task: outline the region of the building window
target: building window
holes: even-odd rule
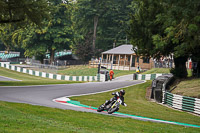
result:
[[[116,56],[114,56],[113,64],[116,64]]]
[[[106,59],[106,55],[103,54],[103,59],[107,60]]]
[[[109,60],[112,61],[112,55],[109,55],[110,59],[109,57]]]
[[[149,63],[150,59],[147,57],[143,57],[143,63]]]
[[[137,57],[137,63],[139,63],[139,57]]]
[[[128,56],[128,60],[130,63],[130,56]]]

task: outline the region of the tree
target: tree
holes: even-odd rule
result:
[[[90,60],[91,56],[93,55],[92,50],[92,45],[91,47],[92,41],[92,37],[91,39],[92,32],[91,32],[87,34],[83,40],[85,41],[77,44],[75,44],[75,49],[76,47],[75,51],[76,55],[78,55],[80,59],[84,61],[84,62],[88,62],[86,61]]]
[[[24,30],[22,28],[15,26],[11,24],[8,24],[5,26],[0,27],[0,39],[2,43],[3,47],[2,46],[2,50],[13,51],[22,51],[20,52],[24,51],[21,47],[21,42],[14,42],[13,36],[17,33],[15,32],[19,32],[19,31],[23,33]]]
[[[2,50],[8,50],[9,51],[14,49],[15,45],[13,45],[12,40],[12,33],[14,30],[15,29],[11,29],[10,27],[6,28],[5,28],[1,30],[0,35],[0,39],[4,45],[5,49]]]
[[[2,41],[0,39],[0,51],[6,50],[5,49],[5,47]]]
[[[0,0],[0,24],[17,23],[22,26],[30,23],[34,23],[38,25],[41,25],[43,20],[47,18],[49,18],[49,10],[48,0]]]
[[[106,0],[101,1],[89,0],[77,0],[75,14],[74,18],[75,20],[75,29],[77,32],[76,34],[78,38],[76,40],[76,47],[78,43],[79,44],[83,44],[85,42],[89,42],[84,39],[87,39],[92,38],[93,41],[92,41],[91,45],[93,49],[93,55],[99,56],[98,55],[98,51],[101,52],[99,51],[107,50],[113,47],[113,43],[115,43],[115,45],[119,45],[127,42],[126,39],[127,39],[126,35],[127,25],[129,18],[130,9],[129,6],[132,0]],[[87,33],[91,33],[91,32],[93,33],[90,38]]]
[[[20,48],[21,44],[20,40],[21,41],[23,37],[22,35],[25,31],[26,29],[36,25],[42,27],[44,23],[42,22],[50,18],[50,12],[51,6],[48,2],[48,0],[0,0],[0,39],[5,47],[6,50],[15,50],[16,48]],[[17,42],[15,42],[16,36],[18,36],[18,38]]]
[[[92,42],[92,51],[94,56],[95,54],[96,40],[97,28],[99,20],[102,16],[106,10],[106,0],[98,1],[100,0],[77,0],[77,6],[75,14],[75,20],[77,25],[77,29],[81,29],[82,30],[78,33],[83,36],[81,37],[84,38],[89,32],[93,31]],[[83,29],[82,27],[83,25]]]
[[[97,38],[97,48],[104,50],[107,50],[119,45],[129,43],[129,40],[127,36],[126,32],[128,29],[128,23],[130,19],[130,15],[132,11],[130,8],[130,3],[131,5],[132,0],[111,0],[110,3],[107,4],[107,9],[102,18],[100,19],[99,24],[99,30]]]
[[[50,62],[51,64],[54,60],[54,55],[56,50],[57,51],[65,49],[69,49],[71,47],[69,46],[73,44],[73,30],[71,18],[71,12],[72,8],[71,3],[66,4],[62,4],[60,0],[56,0],[52,1],[53,6],[51,7],[53,8],[52,17],[51,21],[45,21],[44,23],[48,24],[47,25],[47,26],[41,29],[36,28],[29,30],[28,31],[26,36],[23,42],[23,46],[26,50],[25,55],[30,56],[37,55],[41,57],[41,61],[44,56],[48,50],[50,53]]]
[[[178,73],[179,77],[185,77],[187,76],[187,72],[185,64],[186,60],[187,61],[188,57],[190,57],[194,60],[199,58],[198,53],[200,45],[199,40],[200,42],[200,34],[199,30],[200,24],[199,25],[200,19],[200,1],[197,0],[191,1],[182,0],[178,1],[169,1],[165,0],[163,4],[167,4],[167,9],[168,9],[164,15],[158,14],[157,19],[157,21],[161,23],[163,25],[164,31],[162,35],[156,35],[153,37],[155,41],[159,44],[160,43],[162,43],[165,48],[168,44],[169,45],[173,48],[174,58],[175,56],[174,62],[176,66],[175,65],[174,73]],[[200,64],[199,67],[200,69]]]
[[[134,47],[137,54],[144,56],[148,56],[157,57],[159,58],[162,54],[159,52],[156,51],[160,50],[155,47],[157,46],[153,44],[153,41],[152,36],[157,33],[162,32],[162,28],[160,24],[154,22],[157,14],[163,12],[163,8],[161,4],[160,5],[159,0],[151,1],[141,1],[137,0],[132,3],[132,9],[134,13],[134,14],[131,15],[130,25],[130,29],[128,32],[128,34]]]
[[[162,56],[167,56],[172,53],[174,56],[175,67],[172,72],[177,76],[181,78],[187,77],[187,72],[185,64],[189,56],[194,55],[193,52],[197,50],[193,49],[199,47],[199,42],[198,44],[199,38],[198,28],[199,22],[195,21],[199,16],[199,2],[196,0],[191,2],[191,1],[182,0],[178,1],[169,1],[165,0],[163,1],[159,0],[149,1],[146,0],[138,1],[137,0],[133,2],[133,5],[135,12],[132,16],[129,35],[130,35],[133,46],[138,48],[137,49],[138,54],[145,56],[149,56],[155,58],[159,58]],[[196,31],[195,36],[191,34]],[[196,38],[193,40],[190,38]]]

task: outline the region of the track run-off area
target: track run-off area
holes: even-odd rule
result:
[[[51,85],[47,85],[25,86],[0,86],[0,100],[3,101],[19,103],[25,103],[33,105],[37,105],[55,108],[73,110],[86,112],[99,113],[95,110],[98,108],[85,105],[84,105],[77,101],[73,101],[69,99],[70,97],[75,96],[89,95],[99,93],[101,93],[118,89],[134,85],[143,83],[146,81],[133,81],[132,79],[132,75],[129,75],[125,76],[119,77],[112,81],[104,82],[95,82],[81,83],[69,84]],[[184,123],[169,121],[162,120],[150,118],[139,116],[129,114],[125,114],[118,112],[116,112],[112,114],[107,114],[107,112],[102,112],[98,114],[111,115],[121,117],[126,117],[135,119],[139,120],[156,122],[163,123],[179,125],[183,126],[200,128],[200,126],[199,125],[195,125]]]

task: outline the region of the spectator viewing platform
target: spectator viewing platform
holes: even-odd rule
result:
[[[104,52],[102,52],[102,57],[101,64],[109,69],[124,70],[134,70],[139,66],[143,69],[151,69],[153,66],[152,60],[153,59],[139,56],[137,56],[133,49],[133,46],[130,44],[124,44]]]
[[[56,52],[54,57],[56,58],[61,57],[67,55],[72,55],[72,52],[70,51],[59,51],[61,52]],[[50,58],[50,54],[46,54],[46,57],[49,58]]]
[[[20,52],[12,52],[4,51],[0,51],[0,60],[2,61],[6,61],[6,60],[11,58],[18,57],[20,56]]]

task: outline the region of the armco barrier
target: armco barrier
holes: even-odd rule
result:
[[[168,80],[167,80],[163,83],[162,92],[162,104],[165,104],[173,108],[193,113],[200,115],[200,99],[196,98],[189,97],[173,94],[169,92],[166,91],[166,88],[169,81],[170,83],[170,79]],[[153,80],[157,78],[159,76],[166,75],[164,74],[136,74],[135,76],[135,80]]]
[[[162,76],[164,74],[136,74],[136,80],[152,80],[158,77],[158,76]]]
[[[20,72],[25,73],[31,75],[38,76],[46,78],[61,80],[77,81],[91,81],[89,82],[94,81],[105,81],[105,75],[103,74],[97,74],[97,76],[74,76],[62,75],[49,73],[37,71],[32,70],[20,67],[14,66],[15,65],[10,65],[6,63],[0,63],[0,67],[3,67],[11,70]]]
[[[184,111],[195,113],[200,115],[200,99],[196,98],[189,97],[173,94],[169,92],[165,92],[164,104],[166,104],[171,107]]]

